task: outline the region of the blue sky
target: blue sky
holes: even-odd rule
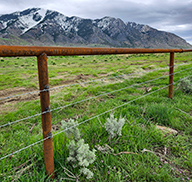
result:
[[[37,7],[46,9],[55,10],[60,12],[67,16],[78,16],[84,18],[89,18],[94,19],[101,18],[105,16],[109,16],[122,19],[125,22],[134,22],[142,24],[146,24],[156,29],[171,32],[183,38],[192,45],[192,0],[128,0],[32,0],[29,1],[25,0],[0,0],[0,14],[13,13],[11,12],[20,11],[28,8]]]

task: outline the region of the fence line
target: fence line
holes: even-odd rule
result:
[[[136,86],[141,85],[145,83],[149,83],[149,82],[157,80],[165,77],[179,73],[182,73],[180,72],[185,71],[191,69],[191,68],[191,67],[184,70],[177,72],[173,74],[165,75],[164,76],[153,79],[139,83],[134,84],[120,89],[111,91],[111,92],[104,93],[96,96],[92,97],[79,101],[66,105],[58,107],[54,109],[52,109],[49,111],[47,112],[49,112],[65,108],[79,103],[90,100],[106,95],[117,92],[130,88]]]
[[[64,88],[67,87],[69,87],[77,85],[86,84],[95,82],[102,81],[105,79],[122,78],[125,76],[129,76],[142,73],[147,73],[155,71],[162,70],[169,68],[171,68],[177,66],[187,65],[191,63],[192,63],[192,62],[186,62],[188,63],[177,64],[179,65],[167,66],[162,68],[158,68],[151,70],[138,72],[126,74],[114,76],[112,77],[106,77],[98,79],[90,80],[91,81],[82,82],[71,84],[60,86],[55,87],[47,89],[32,91],[21,94],[12,95],[4,97],[2,97],[1,96],[0,101],[12,98],[21,96],[34,94],[48,91],[51,91]]]
[[[170,84],[166,86],[158,89],[156,90],[139,97],[127,102],[123,104],[106,111],[90,118],[81,122],[70,127],[60,131],[56,133],[51,136],[45,138],[36,142],[25,147],[20,149],[5,156],[0,158],[0,160],[2,160],[8,157],[17,153],[26,149],[42,142],[53,137],[66,131],[70,129],[78,126],[89,121],[105,114],[113,111],[119,108],[131,103],[147,96],[157,92],[163,89],[168,87],[174,84]],[[192,76],[192,75],[190,75],[188,76],[183,78],[173,83],[175,84],[187,78]]]
[[[121,54],[156,53],[170,53],[170,57],[169,64],[170,67],[169,72],[169,84],[168,97],[172,100],[173,92],[174,58],[174,54],[178,52],[182,53],[183,52],[192,52],[192,49],[184,50],[186,49],[157,49],[135,48],[91,48],[55,47],[48,47],[26,46],[0,46],[0,56],[5,57],[24,56],[22,57],[31,56],[37,56],[38,73],[39,83],[39,90],[49,89],[48,67],[47,56],[58,56],[87,55],[98,55],[117,54]],[[54,178],[54,162],[53,147],[52,138],[47,140],[52,134],[51,128],[52,124],[51,122],[50,103],[50,93],[45,91],[40,94],[41,110],[41,114],[43,134],[44,156],[45,165],[46,173],[50,178]],[[140,97],[141,98],[158,91],[161,89],[157,90],[149,93],[144,96]],[[112,109],[116,109],[131,102],[129,102],[119,106]],[[103,114],[107,112],[106,110]],[[89,120],[93,118],[92,116]],[[164,87],[165,88],[168,86]],[[87,121],[82,121],[85,122]]]
[[[144,95],[134,99],[118,106],[106,111],[102,113],[92,117],[79,123],[75,125],[65,129],[59,132],[58,132],[52,136],[55,136],[69,129],[73,128],[82,124],[93,119],[105,114],[113,111],[119,108],[131,103],[147,96],[157,92],[161,90],[170,86],[171,85],[177,84],[179,82],[187,78],[192,76],[192,75],[190,75],[188,76],[183,78],[177,81],[172,84],[170,84],[164,87],[158,89],[154,91],[148,93]]]
[[[34,118],[34,117],[54,111],[61,109],[77,104],[87,101],[100,97],[106,95],[120,91],[136,86],[141,85],[145,83],[149,83],[149,82],[157,80],[168,76],[180,73],[187,70],[191,69],[192,67],[188,68],[187,68],[178,72],[176,72],[172,74],[166,75],[153,79],[139,83],[134,84],[117,90],[114,90],[110,92],[105,93],[92,97],[85,99],[72,103],[52,109],[30,116],[11,122],[9,122],[5,124],[0,126],[0,128],[1,128],[12,125],[13,124],[29,119]]]

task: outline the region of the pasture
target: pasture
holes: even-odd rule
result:
[[[57,56],[48,58],[49,80],[50,88],[55,88],[50,91],[51,98],[53,143],[54,149],[55,173],[55,179],[51,179],[46,176],[44,164],[43,141],[24,150],[23,148],[42,139],[42,131],[41,114],[22,121],[21,119],[41,113],[38,89],[39,88],[36,57],[0,58],[0,103],[0,125],[19,120],[19,122],[0,128],[0,159],[0,181],[100,181],[175,181],[192,181],[192,100],[191,93],[183,92],[179,81],[186,76],[191,81],[192,67],[192,53],[175,53],[174,80],[173,99],[168,98],[169,70],[169,54],[153,54],[85,56]],[[93,178],[89,180],[83,175],[79,176],[79,167],[74,168],[66,159],[69,154],[67,145],[71,139],[62,130],[61,121],[69,121],[70,117],[80,123],[78,127],[82,133],[81,137],[88,143],[91,149],[96,148],[96,160],[88,167],[94,174]],[[125,123],[122,129],[122,136],[110,139],[104,124],[112,112],[116,118],[125,117]],[[158,129],[157,125],[173,129],[178,133],[166,132]],[[98,145],[102,147],[109,146],[105,151],[97,149]],[[22,150],[6,158],[2,157],[21,149]],[[63,167],[67,168],[71,172],[66,172]],[[7,97],[17,95],[16,97]]]

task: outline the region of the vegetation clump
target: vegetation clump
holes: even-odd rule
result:
[[[115,119],[113,112],[111,115],[110,113],[110,118],[107,118],[107,122],[105,123],[105,127],[109,135],[109,137],[110,139],[116,137],[117,135],[121,136],[121,131],[124,124],[125,123],[125,119],[120,117],[118,122],[116,117]]]
[[[94,162],[96,158],[95,154],[96,150],[94,149],[91,151],[88,144],[85,144],[84,139],[81,139],[76,142],[73,140],[71,140],[67,146],[69,150],[69,157],[67,159],[68,162],[72,162],[74,168],[79,167],[77,166],[81,167],[80,170],[80,174],[83,174],[87,176],[87,179],[91,179],[93,176],[93,172],[90,171],[87,167]]]
[[[179,86],[181,91],[185,93],[192,93],[192,83],[190,79],[184,79],[183,81],[182,79]]]
[[[69,156],[67,159],[68,162],[71,162],[74,168],[79,167],[80,167],[80,171],[79,169],[80,175],[83,174],[87,176],[87,179],[91,179],[93,176],[93,172],[90,171],[87,167],[95,161],[96,157],[95,153],[96,151],[94,148],[92,151],[89,149],[89,145],[85,143],[84,139],[81,139],[79,129],[77,128],[78,122],[73,120],[74,119],[70,119],[68,122],[62,121],[62,127],[67,129],[65,134],[70,135],[74,134],[74,140],[70,140],[68,145],[67,146],[69,150]],[[68,129],[66,128],[70,128]]]
[[[71,119],[67,122],[63,120],[61,121],[62,127],[62,128],[67,129],[65,132],[68,136],[74,136],[75,141],[81,140],[80,139],[80,132],[78,128],[76,127],[78,124],[78,122],[73,120],[74,119]]]
[[[157,103],[149,105],[147,109],[146,110],[145,116],[146,118],[155,122],[159,124],[167,126],[171,125],[172,122],[174,122],[173,111],[171,108],[164,104],[158,104]]]

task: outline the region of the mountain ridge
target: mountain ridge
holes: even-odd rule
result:
[[[41,9],[43,8],[30,8],[23,11],[19,11],[9,14],[0,15],[0,44],[14,45],[18,44],[23,45],[44,45],[48,46],[52,45],[56,46],[81,45],[103,46],[118,47],[133,47],[156,48],[190,48],[191,45],[181,38],[175,34],[163,31],[160,31],[147,25],[138,24],[134,22],[129,22],[125,23],[119,18],[115,18],[107,16],[100,19],[86,19],[75,16],[69,17],[62,14],[56,11]]]

